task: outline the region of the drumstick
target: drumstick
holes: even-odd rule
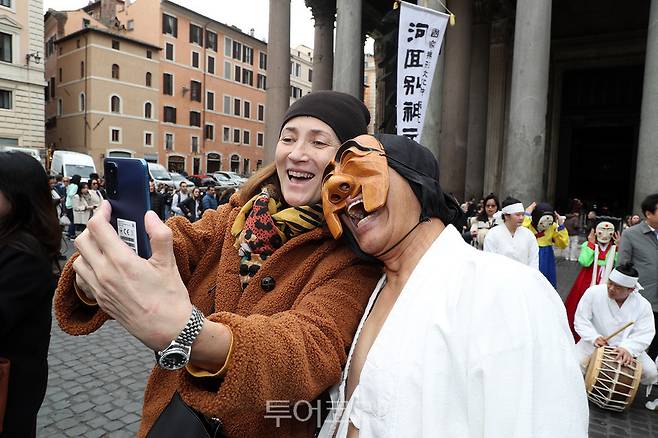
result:
[[[606,341],[606,342],[610,340],[612,338],[620,333],[633,324],[635,323],[631,321],[613,333],[603,339],[607,340]]]

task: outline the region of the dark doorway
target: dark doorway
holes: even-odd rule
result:
[[[581,199],[589,210],[595,206],[598,213],[620,216],[630,213],[632,207],[642,90],[643,65],[632,65],[571,71],[565,73],[563,79],[556,196],[556,209],[565,213],[570,199],[575,197]]]

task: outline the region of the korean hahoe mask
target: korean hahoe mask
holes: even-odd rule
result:
[[[596,227],[596,238],[599,243],[606,244],[611,241],[615,230],[614,226],[611,222],[605,221],[601,221]]]
[[[340,238],[343,233],[340,215],[345,212],[347,198],[356,198],[360,193],[363,199],[363,208],[366,213],[371,213],[385,205],[389,186],[388,166],[383,145],[374,137],[370,135],[361,135],[344,143],[337,152],[334,160],[328,165],[323,179],[322,194],[323,212],[330,231],[335,239]]]

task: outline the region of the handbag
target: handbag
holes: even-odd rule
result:
[[[9,374],[10,368],[10,362],[8,359],[0,357],[0,435],[3,430],[4,417],[6,409],[8,397]]]
[[[148,433],[146,438],[226,438],[223,429],[221,421],[207,418],[193,409],[185,403],[177,392],[176,392],[167,406],[160,415]]]
[[[59,224],[62,226],[67,226],[71,223],[69,218],[65,215],[59,217]]]

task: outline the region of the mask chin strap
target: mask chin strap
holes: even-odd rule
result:
[[[374,257],[379,258],[385,255],[394,249],[406,239],[417,227],[423,223],[428,222],[430,222],[431,218],[420,218],[419,222],[408,232],[396,243],[391,247],[383,252],[374,256]]]

